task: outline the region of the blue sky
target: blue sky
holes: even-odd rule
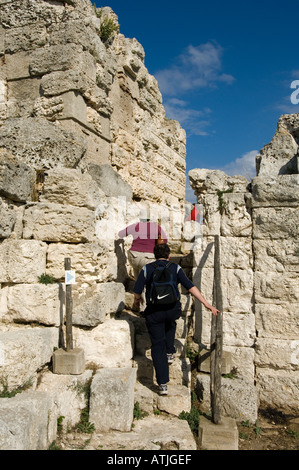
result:
[[[187,172],[194,168],[220,169],[229,174],[242,174],[249,178],[255,175],[255,156],[272,138],[276,130],[277,122],[281,114],[298,113],[299,83],[298,38],[299,0],[213,0],[208,1],[146,0],[109,0],[105,4],[100,0],[92,1],[97,7],[110,6],[119,18],[120,32],[130,38],[135,37],[142,45],[145,51],[145,64],[150,73],[157,78],[167,117],[178,120],[187,133]]]

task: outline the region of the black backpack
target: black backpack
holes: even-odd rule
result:
[[[155,269],[151,277],[151,281],[150,294],[149,299],[151,304],[156,305],[161,305],[172,304],[181,298],[175,281],[173,272],[169,268],[172,263],[168,262],[165,266],[159,266],[156,262],[154,265]]]

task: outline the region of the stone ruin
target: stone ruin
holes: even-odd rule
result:
[[[126,254],[131,239],[118,240],[116,229],[148,216],[162,223],[168,234],[174,260],[179,262],[207,298],[212,300],[214,235],[220,235],[224,304],[224,348],[226,372],[234,371],[235,379],[222,378],[223,415],[255,422],[259,406],[270,406],[292,414],[298,410],[299,343],[298,338],[298,139],[299,115],[281,116],[274,139],[262,150],[257,160],[257,177],[250,182],[240,176],[229,177],[222,172],[196,169],[189,173],[190,182],[204,211],[204,223],[194,240],[186,228],[185,176],[186,136],[178,122],[167,119],[156,79],[148,73],[144,63],[144,50],[137,40],[125,38],[118,30],[118,17],[108,6],[97,10],[89,0],[1,0],[0,44],[0,390],[0,449],[46,449],[57,437],[57,419],[64,416],[61,426],[65,429],[77,425],[86,406],[98,432],[130,433],[135,402],[152,415],[147,420],[158,430],[152,414],[156,407],[169,415],[168,425],[180,449],[195,449],[196,445],[186,423],[181,420],[178,427],[175,421],[182,411],[191,411],[191,365],[186,353],[189,340],[200,352],[209,347],[210,315],[182,291],[183,314],[177,325],[177,356],[171,370],[172,395],[159,398],[152,387],[153,375],[149,340],[143,319],[132,313],[132,276]],[[73,338],[75,347],[84,351],[86,368],[83,373],[73,375],[53,374],[53,355],[55,350],[65,346],[65,309],[64,260],[70,258],[77,277],[73,291]],[[205,410],[209,408],[209,366],[203,361],[197,372],[195,388]],[[142,447],[150,449],[165,448],[161,438],[151,435]],[[110,25],[110,36],[104,36],[103,25]],[[14,391],[20,392],[11,399],[3,396]],[[55,280],[46,285],[41,279]],[[89,400],[84,392],[89,387]]]

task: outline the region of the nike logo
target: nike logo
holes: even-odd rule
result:
[[[158,294],[157,299],[158,300],[160,300],[164,298],[170,294],[165,294],[167,295],[159,296]]]

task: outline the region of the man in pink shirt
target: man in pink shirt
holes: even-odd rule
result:
[[[166,244],[167,242],[167,238],[164,231],[157,223],[147,220],[132,224],[119,232],[118,235],[121,239],[131,234],[133,237],[133,242],[128,254],[128,258],[131,265],[133,267],[135,280],[136,280],[141,269],[148,263],[155,260],[153,252],[156,241],[160,236]]]

